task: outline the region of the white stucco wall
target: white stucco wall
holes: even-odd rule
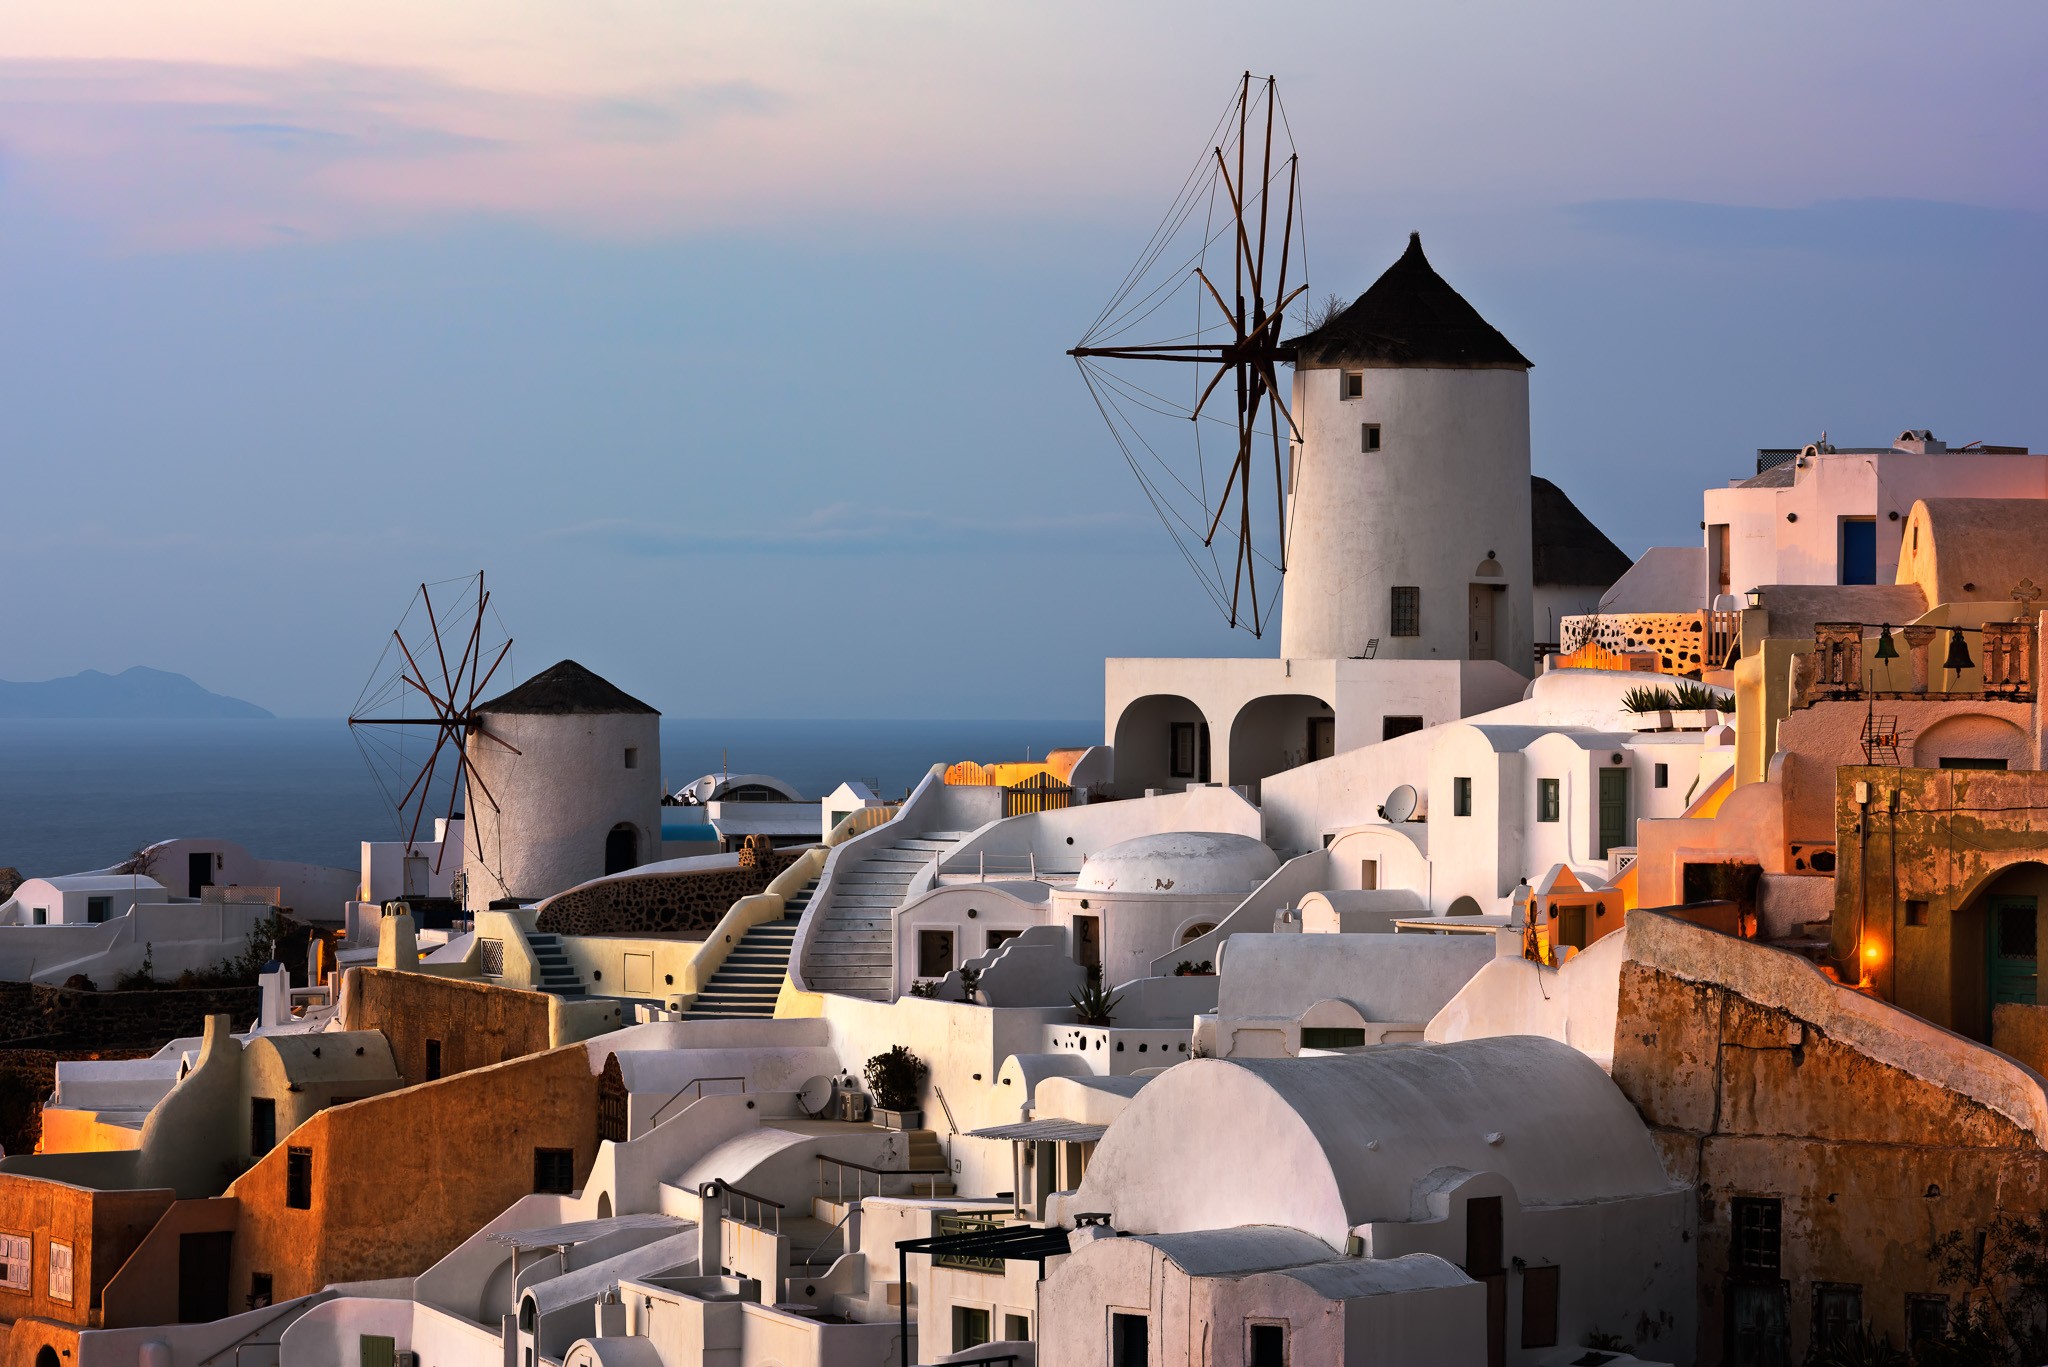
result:
[[[659,716],[650,713],[564,714],[488,713],[485,724],[519,753],[472,733],[467,749],[477,775],[499,804],[496,810],[473,784],[465,817],[472,830],[464,848],[468,908],[481,911],[497,898],[540,899],[605,874],[606,837],[618,825],[632,826],[637,835],[639,863],[659,857],[660,767]],[[624,758],[627,748],[636,750],[636,766],[627,769]]]
[[[1841,521],[1846,518],[1874,519],[1876,526],[1876,583],[1895,582],[1905,518],[1916,500],[1931,498],[2048,498],[2048,456],[1844,451],[1805,458],[1789,487],[1707,489],[1704,499],[1707,545],[1711,548],[1717,525],[1729,527],[1730,592],[1739,596],[1752,586],[1775,584],[1836,584],[1840,582]],[[1706,565],[1704,579],[1714,580],[1714,566]]]
[[[1527,372],[1517,369],[1435,369],[1364,368],[1362,398],[1341,397],[1342,369],[1297,369],[1292,409],[1302,432],[1289,499],[1291,535],[1281,637],[1282,656],[1343,659],[1364,654],[1370,639],[1379,638],[1378,658],[1462,660],[1471,657],[1467,586],[1497,584],[1495,642],[1490,656],[1526,674],[1532,668],[1530,459]],[[1420,588],[1420,635],[1392,635],[1391,589],[1398,584]],[[1381,450],[1361,452],[1360,424],[1380,424]],[[1505,570],[1498,579],[1479,576],[1478,566],[1491,557]]]

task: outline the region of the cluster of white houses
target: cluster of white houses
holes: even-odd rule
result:
[[[2048,1036],[2034,950],[2048,884],[2040,649],[2039,586],[2048,585],[2048,457],[1906,431],[1888,447],[1761,450],[1755,473],[1704,495],[1702,545],[1625,557],[1530,466],[1528,361],[1410,247],[1372,290],[1294,346],[1292,540],[1278,658],[1109,660],[1103,744],[1034,766],[939,765],[900,803],[850,785],[814,804],[763,775],[713,776],[664,794],[655,710],[570,661],[483,705],[502,744],[472,757],[496,802],[417,845],[366,845],[360,873],[268,865],[223,842],[170,841],[123,870],[26,882],[0,910],[0,977],[48,983],[217,960],[272,906],[347,926],[313,973],[273,968],[254,1025],[219,1018],[147,1059],[62,1061],[37,1152],[0,1159],[0,1306],[8,1361],[39,1366],[810,1367],[953,1362],[1150,1367],[1780,1363],[1867,1331],[1906,1350],[2005,1321],[2023,1273],[1981,1266],[1960,1282],[1938,1250],[2048,1204]]]

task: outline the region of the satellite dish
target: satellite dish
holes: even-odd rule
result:
[[[834,1079],[827,1075],[816,1075],[808,1079],[799,1090],[798,1099],[805,1112],[814,1118],[822,1117],[831,1107],[836,1089]]]
[[[1381,809],[1382,814],[1389,823],[1399,823],[1408,821],[1415,815],[1419,802],[1417,791],[1412,785],[1402,784],[1392,790]]]

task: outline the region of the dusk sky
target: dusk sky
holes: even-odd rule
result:
[[[290,715],[340,716],[354,699],[416,583],[487,571],[523,676],[570,655],[675,716],[1080,718],[1100,714],[1103,656],[1265,653],[1278,647],[1226,629],[1159,528],[1064,354],[1115,286],[1185,173],[1240,70],[1277,74],[1302,160],[1314,294],[1361,292],[1419,230],[1434,265],[1530,358],[1535,470],[1559,482],[1625,550],[1698,541],[1698,490],[1753,471],[1756,446],[1882,443],[1910,425],[1950,440],[2048,444],[2047,8],[2038,4],[1390,5],[694,4],[71,2],[9,9],[0,45],[0,427],[7,523],[0,541],[0,677],[23,680],[146,663]]]

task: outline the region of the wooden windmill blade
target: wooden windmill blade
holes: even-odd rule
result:
[[[420,829],[431,807],[452,823],[460,807],[467,819],[477,794],[495,811],[498,801],[474,770],[469,749],[472,736],[517,752],[508,742],[490,732],[479,709],[509,657],[512,641],[493,609],[481,572],[463,581],[448,610],[436,608],[433,585],[421,583],[400,620],[347,722],[395,816],[399,833],[409,852],[418,842]],[[443,841],[434,862],[438,873],[447,852]],[[475,849],[484,854],[480,830]],[[461,642],[452,656],[449,641]],[[437,780],[445,783],[445,805]],[[428,729],[422,751],[421,729]]]
[[[1152,505],[1229,624],[1262,635],[1286,564],[1287,472],[1281,441],[1300,437],[1281,391],[1279,368],[1294,359],[1284,337],[1286,309],[1307,292],[1298,162],[1274,80],[1243,75],[1201,158],[1134,265],[1079,344],[1070,349],[1105,422]],[[1184,401],[1133,379],[1126,364],[1165,362],[1197,368]],[[1194,332],[1150,340],[1129,334],[1161,326],[1155,320],[1177,301],[1195,310]],[[1263,440],[1272,446],[1271,523],[1260,510],[1269,506],[1253,469]],[[1149,435],[1144,414],[1185,417],[1195,433]],[[1222,459],[1214,469],[1201,437],[1204,422],[1222,427]],[[1221,390],[1234,399],[1234,412],[1219,417],[1211,406]],[[1229,251],[1228,276],[1219,256]],[[1197,229],[1196,209],[1207,208]]]

